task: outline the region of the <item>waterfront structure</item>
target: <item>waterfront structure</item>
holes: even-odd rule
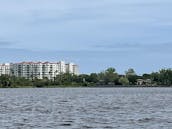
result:
[[[151,79],[137,79],[137,85],[145,85],[150,86],[152,83]]]
[[[23,77],[27,79],[36,79],[34,78],[40,79],[47,78],[51,80],[53,80],[57,75],[65,73],[69,73],[72,74],[77,75],[79,74],[78,67],[78,66],[72,63],[65,64],[64,60],[59,62],[54,63],[50,62],[30,62],[12,63],[7,65],[7,64],[0,65],[0,75],[4,74],[19,77]]]
[[[79,75],[79,71],[78,66],[72,63],[68,63],[67,65],[66,63],[66,73],[74,74]]]
[[[11,64],[11,75],[13,75],[17,77],[24,77],[28,79],[33,79],[35,78],[40,79],[47,78],[53,80],[57,75],[69,72],[70,73],[73,74],[77,74],[78,76],[78,72],[77,72],[73,69],[77,66],[72,63],[68,63],[70,64],[70,67],[74,68],[69,71],[66,69],[69,69],[68,65],[63,61],[61,61],[56,63],[48,62],[24,62]]]
[[[0,64],[0,76],[3,75],[10,75],[10,64],[8,63],[3,63],[5,64]]]

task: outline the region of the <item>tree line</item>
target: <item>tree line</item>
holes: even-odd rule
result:
[[[140,85],[159,86],[171,86],[172,84],[172,69],[162,69],[157,72],[153,72],[150,74],[137,75],[135,71],[131,68],[126,71],[124,75],[121,75],[116,72],[115,68],[111,67],[99,73],[83,74],[79,75],[75,75],[68,73],[60,74],[56,76],[53,80],[49,80],[48,78],[38,79],[37,78],[31,79],[19,78],[19,77],[4,75],[0,76],[0,86],[1,88],[12,87],[52,87],[71,86],[120,86],[131,86]]]

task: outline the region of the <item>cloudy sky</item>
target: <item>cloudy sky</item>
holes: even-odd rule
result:
[[[81,73],[99,72],[108,67],[115,67],[118,73],[122,73],[130,67],[135,69],[137,73],[141,74],[142,73],[156,71],[162,68],[172,68],[172,62],[172,0],[0,0],[0,63],[7,62],[30,61],[46,61],[44,60],[57,61],[62,60],[76,62],[80,67]]]

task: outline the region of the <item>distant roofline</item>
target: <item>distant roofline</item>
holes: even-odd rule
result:
[[[4,63],[0,64],[0,66],[9,66],[11,64],[9,63]]]
[[[27,61],[29,62],[26,61],[22,61],[24,62],[11,63],[8,64],[61,64],[59,63],[64,62],[66,66],[67,65],[69,64],[71,63],[66,63],[64,61],[52,62],[47,61],[43,62],[39,61],[37,62],[29,61],[31,62]],[[74,67],[75,65],[75,64],[71,62],[72,65],[73,64]],[[1,65],[1,64],[0,63],[0,65]]]

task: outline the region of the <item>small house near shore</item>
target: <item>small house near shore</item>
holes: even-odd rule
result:
[[[150,86],[152,83],[151,79],[137,79],[137,85],[145,85]]]

